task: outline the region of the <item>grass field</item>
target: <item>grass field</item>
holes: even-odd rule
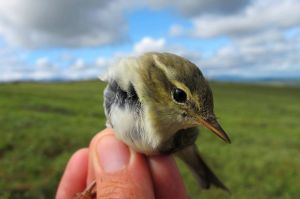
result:
[[[179,161],[179,165],[191,198],[219,199],[223,198],[242,199],[258,199],[275,198],[286,199],[299,198],[300,194],[300,87],[283,87],[221,83],[212,83],[215,100],[216,113],[222,125],[231,137],[233,143],[229,146],[204,129],[198,141],[199,148],[209,164],[231,190],[231,195],[215,189],[203,192],[199,191],[192,176]],[[87,145],[94,134],[103,128],[105,120],[102,107],[102,92],[105,85],[96,81],[88,82],[39,84],[35,83],[0,84],[0,198],[36,198],[54,198],[55,191],[64,167],[71,154],[79,148]]]

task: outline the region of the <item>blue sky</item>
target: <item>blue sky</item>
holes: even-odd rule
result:
[[[240,78],[263,78],[267,77],[286,78],[300,77],[300,2],[296,0],[236,0],[218,1],[190,0],[185,1],[147,0],[114,0],[110,1],[98,0],[64,0],[58,1],[20,0],[0,1],[0,82],[28,80],[49,80],[58,79],[75,80],[95,78],[105,72],[107,68],[117,59],[127,56],[137,56],[148,51],[168,51],[185,57],[196,63],[208,78],[218,78],[226,76]]]

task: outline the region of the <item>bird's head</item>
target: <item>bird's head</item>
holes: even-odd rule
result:
[[[217,121],[214,113],[213,96],[208,83],[199,69],[196,65],[185,59],[176,55],[167,53],[147,53],[138,59],[139,70],[140,82],[137,86],[138,91],[141,101],[146,105],[148,113],[148,119],[153,122],[153,125],[165,131],[168,129],[174,129],[174,126],[180,129],[198,126],[204,126],[210,130],[225,141],[230,143],[230,139]]]

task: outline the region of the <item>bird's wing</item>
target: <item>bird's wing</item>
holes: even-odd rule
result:
[[[185,162],[192,171],[196,177],[201,187],[205,189],[209,189],[211,185],[213,185],[229,192],[229,189],[224,185],[207,165],[204,161],[199,152],[197,149],[196,145],[194,144],[182,150],[177,152],[175,155]]]
[[[137,111],[141,108],[141,104],[138,97],[136,92],[132,84],[130,84],[126,90],[122,89],[118,83],[117,81],[111,80],[104,91],[104,107],[107,114],[110,114],[112,106],[116,106],[120,108],[125,108],[125,107],[133,111]]]
[[[169,139],[163,143],[162,143],[160,148],[159,149],[160,153],[163,154],[171,154],[175,152],[179,151],[189,146],[194,144],[197,138],[199,132],[197,127],[191,127],[193,128],[182,129],[176,132],[174,136],[173,136]]]

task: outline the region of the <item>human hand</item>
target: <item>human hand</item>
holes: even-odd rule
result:
[[[173,158],[169,156],[153,156],[147,157],[130,149],[120,141],[115,138],[112,129],[106,129],[93,138],[89,147],[77,151],[71,158],[68,163],[59,185],[56,195],[56,199],[72,199],[78,193],[83,191],[92,181],[96,179],[96,183],[97,199],[104,199],[111,198],[138,199],[142,198],[147,199],[155,198],[160,199],[170,198],[179,199],[184,199],[188,197],[182,180]]]

